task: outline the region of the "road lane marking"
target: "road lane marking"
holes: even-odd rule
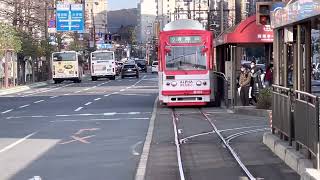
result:
[[[12,109],[8,109],[10,110],[7,110],[1,113],[4,114],[8,113],[14,110]]]
[[[71,94],[64,94],[64,96],[69,96]]]
[[[68,142],[59,143],[60,145],[69,144],[73,142],[79,141],[80,142],[87,144],[91,143],[85,139],[88,139],[92,137],[95,137],[95,135],[91,135],[91,136],[82,137],[72,136],[70,137],[74,140],[66,141]]]
[[[1,153],[5,152],[13,148],[19,144],[26,140],[37,133],[38,132],[33,132],[35,133],[32,133],[15,142],[11,144],[0,150],[0,154]]]
[[[155,121],[157,109],[158,99],[158,97],[157,96],[154,103],[152,116],[150,120],[149,126],[144,144],[143,149],[137,169],[135,177],[135,180],[145,180],[146,168],[149,156],[151,144],[152,139],[153,135]]]
[[[87,91],[91,89],[92,88],[88,88],[84,89],[84,91]]]
[[[98,98],[94,99],[94,101],[102,100],[100,99],[102,98]]]
[[[77,112],[81,110],[82,109],[84,108],[82,107],[80,107],[75,110]]]
[[[145,74],[142,78],[143,79],[141,79],[138,81],[133,85],[130,87],[134,87],[142,81],[143,81],[146,76]]]
[[[109,94],[105,95],[103,96],[106,97],[110,96],[110,94]]]
[[[81,91],[82,90],[74,92],[75,93],[80,93]]]
[[[47,90],[34,93],[25,95],[21,97],[26,97],[37,94],[48,92],[55,90],[56,90],[66,87],[73,85],[75,83],[70,83],[72,84],[66,84],[68,85],[61,86],[57,88],[49,89]]]
[[[96,88],[98,86],[94,86],[91,88]]]
[[[23,108],[30,106],[30,104],[26,104],[28,105],[24,105],[19,107],[20,109]]]
[[[138,156],[141,154],[139,153],[138,153],[136,149],[139,145],[143,143],[143,141],[140,141],[135,144],[131,146],[131,151],[133,155]]]
[[[54,96],[50,97],[50,99],[53,99],[58,97],[60,96]]]
[[[50,121],[51,123],[66,122],[87,122],[102,121],[114,121],[129,120],[148,120],[151,118],[111,118],[109,119],[90,119],[82,120],[74,119],[62,120],[58,120]]]
[[[13,116],[5,118],[8,119],[21,119],[37,117],[45,118],[46,117],[71,117],[88,116],[108,116],[125,115],[140,115],[151,114],[151,112],[127,112],[123,113],[119,112],[109,112],[105,113],[101,113],[93,114],[88,113],[84,114],[61,114],[49,116],[40,115],[28,116],[19,116],[13,117]]]
[[[120,92],[126,91],[125,90],[125,89],[121,89]]]
[[[93,103],[91,102],[89,102],[84,105],[87,106]]]
[[[35,102],[33,103],[36,104],[46,101],[44,100],[40,100]]]
[[[120,94],[118,95],[129,96],[150,96],[152,95],[144,94]]]

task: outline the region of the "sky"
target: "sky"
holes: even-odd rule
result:
[[[132,8],[136,8],[137,6],[137,0],[108,0],[109,10],[116,10],[123,9]]]

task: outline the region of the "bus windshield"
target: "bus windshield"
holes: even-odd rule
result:
[[[74,61],[78,60],[76,58],[76,53],[54,53],[53,56],[53,61]]]
[[[205,53],[202,53],[204,46],[169,46],[171,47],[167,47],[168,51],[167,53],[166,51],[166,69],[169,70],[206,70],[207,68],[206,57]]]
[[[115,59],[113,57],[113,53],[111,52],[101,52],[97,53],[92,53],[92,60],[111,60]]]

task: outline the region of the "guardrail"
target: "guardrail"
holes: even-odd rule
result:
[[[291,147],[294,140],[296,143],[296,149],[298,152],[301,146],[308,150],[309,154],[309,158],[315,157],[316,161],[316,165],[318,169],[320,169],[319,152],[320,150],[319,145],[320,141],[319,134],[319,97],[315,95],[308,93],[300,91],[293,91],[289,88],[273,85],[272,100],[272,133],[278,133],[281,139],[288,140]]]
[[[319,97],[312,94],[300,91],[294,91],[295,100],[294,109],[295,136],[295,139],[297,143],[306,147],[309,151],[309,156],[314,155],[317,159],[317,168],[319,168],[319,163],[318,165],[319,159]],[[299,145],[297,145],[295,149],[299,150]]]
[[[289,144],[292,145],[292,142],[294,135],[293,123],[292,114],[291,108],[292,104],[291,97],[291,93],[292,91],[288,88],[283,87],[275,85],[272,86],[273,89],[272,96],[272,128],[273,132],[276,128],[280,133],[281,138],[285,137],[286,138],[287,137],[289,141]]]

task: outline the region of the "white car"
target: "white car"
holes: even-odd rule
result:
[[[158,61],[153,61],[152,64],[152,73],[157,73],[158,71]]]

